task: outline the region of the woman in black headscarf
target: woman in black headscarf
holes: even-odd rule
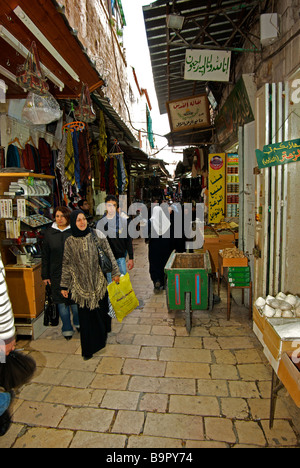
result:
[[[111,319],[108,314],[108,305],[107,282],[104,274],[101,269],[99,264],[98,253],[96,245],[84,213],[80,210],[76,210],[71,213],[71,227],[72,235],[67,240],[65,245],[61,281],[62,296],[66,297],[70,291],[72,300],[78,305],[81,337],[82,356],[86,359],[90,359],[96,352],[105,347],[106,343],[107,335],[111,330]],[[112,279],[118,283],[120,274],[117,264],[106,238],[101,238],[97,237],[97,242],[104,252],[110,258],[113,267],[112,274]]]

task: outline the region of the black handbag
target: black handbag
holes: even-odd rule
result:
[[[44,326],[49,327],[47,326],[51,326],[53,327],[58,326],[59,322],[59,315],[57,305],[53,303],[53,301],[51,287],[48,283],[46,286],[45,298],[44,309]]]
[[[104,274],[111,273],[113,268],[112,263],[110,259],[104,252],[101,248],[98,242],[97,237],[94,231],[92,229],[92,234],[98,253],[99,264],[101,269]]]

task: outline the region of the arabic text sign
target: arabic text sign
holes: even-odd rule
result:
[[[226,165],[225,153],[219,154],[209,154],[209,216],[208,223],[217,223],[221,221],[224,217],[225,207],[225,169]]]
[[[264,146],[263,151],[256,149],[256,156],[259,168],[262,169],[268,167],[281,165],[289,163],[294,162],[300,161],[300,139],[292,140],[274,144]]]
[[[204,127],[210,126],[210,118],[207,95],[203,93],[203,95],[194,96],[174,101],[170,101],[166,103],[167,108],[170,122],[171,131],[179,131],[191,128]]]
[[[197,50],[188,49],[186,52],[185,71],[184,79],[189,80],[215,81],[228,82],[230,74],[231,52],[227,51]]]

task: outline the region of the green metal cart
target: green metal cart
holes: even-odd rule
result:
[[[167,295],[167,304],[169,312],[177,310],[185,311],[186,327],[189,334],[192,327],[192,310],[212,310],[213,302],[212,271],[210,258],[208,252],[202,253],[177,253],[173,251],[165,267],[165,271],[167,278],[167,285],[166,289]]]

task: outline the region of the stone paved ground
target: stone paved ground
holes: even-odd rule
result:
[[[115,320],[107,347],[87,362],[82,360],[78,333],[69,343],[61,336],[60,328],[50,329],[36,341],[20,341],[17,346],[23,348],[35,358],[38,368],[34,379],[21,389],[13,405],[13,424],[6,436],[0,439],[0,448],[39,447],[55,448],[64,447],[149,448],[256,447],[297,447],[300,441],[299,412],[283,389],[278,400],[273,430],[268,426],[271,369],[262,352],[262,348],[252,331],[247,308],[233,304],[231,321],[227,323],[225,295],[223,290],[221,303],[210,313],[205,311],[194,313],[192,335],[187,336],[183,318],[180,313],[167,314],[165,295],[154,295],[148,271],[147,246],[141,241],[135,241],[136,266],[131,275],[136,293],[143,302],[143,307],[135,311],[120,324]]]

